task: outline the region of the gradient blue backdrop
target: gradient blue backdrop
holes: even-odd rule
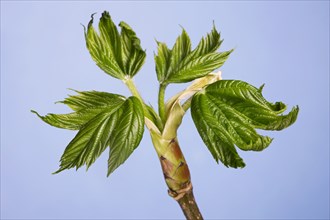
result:
[[[283,101],[291,107],[298,104],[301,110],[297,122],[285,131],[266,133],[275,139],[269,148],[260,153],[250,152],[239,152],[247,164],[246,168],[237,170],[225,168],[222,164],[217,165],[201,140],[188,113],[179,132],[179,139],[191,170],[195,196],[206,219],[329,219],[329,2],[325,1],[219,2],[137,2],[129,1],[125,2],[1,1],[1,219],[8,219],[166,219],[184,218],[176,203],[168,196],[159,163],[147,132],[138,148],[124,165],[106,179],[107,152],[86,173],[83,167],[80,171],[70,170],[57,175],[50,174],[58,168],[58,161],[66,145],[74,137],[75,132],[53,128],[40,121],[29,109],[34,109],[43,114],[51,112],[63,113],[70,111],[64,105],[54,103],[72,93],[66,89],[95,90],[129,94],[123,84],[105,74],[94,64],[85,46],[82,24],[87,24],[92,13],[97,12],[97,20],[103,10],[108,10],[116,23],[123,20],[130,24],[140,37],[143,48],[147,48],[147,61],[135,80],[145,99],[156,104],[157,86],[153,57],[156,47],[155,39],[172,44],[183,26],[189,34],[195,47],[201,37],[211,30],[213,20],[225,40],[221,49],[237,48],[222,69],[224,79],[242,79],[256,86],[266,83],[264,94],[268,100]],[[169,86],[168,97],[186,85]]]

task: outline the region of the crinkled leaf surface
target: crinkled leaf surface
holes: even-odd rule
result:
[[[158,80],[161,84],[188,82],[206,75],[222,66],[229,56],[232,50],[224,52],[215,52],[220,46],[222,42],[220,39],[220,35],[214,27],[213,27],[212,31],[204,38],[199,43],[197,47],[193,50],[191,50],[191,42],[187,32],[183,29],[181,35],[177,39],[172,49],[169,49],[164,43],[158,42],[158,53],[155,57],[156,69]]]
[[[108,175],[111,173],[127,159],[139,144],[142,138],[144,129],[144,116],[142,104],[136,97],[130,97],[126,99],[122,96],[104,92],[90,91],[88,92],[78,92],[78,95],[70,97],[61,102],[72,108],[75,112],[67,114],[49,114],[45,116],[38,115],[42,120],[51,125],[61,128],[79,130],[77,134],[66,148],[61,158],[60,168],[56,173],[75,167],[78,168],[86,164],[88,169],[108,146],[110,147],[108,166]]]
[[[274,130],[280,130],[289,126],[295,122],[299,110],[298,106],[293,108],[287,115],[282,115],[287,106],[279,101],[274,104],[267,101],[262,95],[262,86],[259,90],[246,82],[235,80],[221,80],[209,85],[202,91],[194,95],[191,105],[191,114],[196,127],[201,137],[213,156],[218,163],[219,159],[224,165],[236,168],[245,166],[245,164],[236,151],[235,145],[243,150],[261,151],[267,147],[272,141],[270,137],[259,135],[255,129]]]
[[[95,30],[93,26],[93,16],[87,27],[87,32],[85,33],[86,43],[88,49],[93,59],[100,68],[108,74],[114,77],[122,80],[126,77],[133,77],[140,69],[144,63],[146,56],[145,52],[140,45],[140,41],[136,34],[129,25],[124,22],[120,22],[119,26],[121,27],[121,33],[119,33],[108,12],[105,11],[100,18],[99,27],[99,35]]]

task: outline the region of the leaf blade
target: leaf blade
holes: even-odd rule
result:
[[[216,29],[215,25],[213,23],[213,27],[210,33],[208,33],[206,37],[202,38],[197,46],[192,53],[192,57],[196,58],[199,56],[215,52],[220,46],[223,41],[223,40],[220,39],[220,34]]]
[[[94,117],[100,113],[104,111],[109,111],[107,112],[115,111],[125,100],[123,96],[117,94],[113,94],[105,92],[91,91],[83,91],[85,92],[76,91],[79,95],[73,95],[60,102],[67,105],[76,112],[65,114],[53,114],[51,113],[44,116],[39,115],[36,111],[31,111],[34,113],[41,119],[46,123],[52,126],[65,129],[74,130],[78,130]]]
[[[124,75],[119,63],[117,61],[115,55],[111,46],[111,43],[109,46],[108,40],[104,41],[104,36],[103,38],[98,35],[93,27],[93,16],[92,14],[92,18],[89,23],[87,28],[87,32],[85,34],[86,45],[88,50],[89,50],[91,56],[98,66],[106,73],[110,75],[115,78],[122,79],[123,79]],[[103,35],[105,34],[104,32]]]
[[[280,130],[289,126],[295,122],[298,114],[299,108],[295,107],[286,115],[280,115],[286,108],[285,104],[278,102],[274,104],[267,101],[262,95],[262,89],[258,89],[245,82],[237,80],[221,80],[209,85],[202,91],[194,95],[191,106],[191,112],[193,120],[198,131],[205,144],[209,149],[216,161],[221,160],[224,165],[236,168],[239,167],[244,167],[244,162],[240,160],[238,155],[234,147],[235,145],[243,150],[261,151],[267,147],[272,142],[272,138],[258,134],[255,129],[274,130]]]
[[[45,116],[40,116],[36,111],[31,111],[45,122],[53,126],[74,130],[79,130],[75,136],[66,147],[60,161],[60,168],[53,173],[58,173],[64,170],[75,167],[78,169],[85,164],[88,169],[105,150],[110,146],[110,156],[111,162],[109,165],[109,170],[108,175],[126,161],[127,159],[137,147],[141,141],[144,130],[144,109],[142,104],[138,98],[134,97],[130,97],[126,99],[119,95],[102,92],[92,91],[86,92],[78,92],[79,95],[71,96],[62,102],[77,111],[67,114],[49,114]]]
[[[116,105],[122,103],[125,99],[125,97],[121,95],[117,94],[110,93],[97,91],[94,90],[90,91],[82,91],[73,90],[78,94],[76,95],[71,95],[63,101],[58,102],[65,104],[75,111],[79,111],[88,108],[94,108],[111,105]]]
[[[210,33],[200,41],[196,48],[191,52],[191,44],[189,36],[183,28],[181,35],[180,34],[171,50],[163,43],[157,42],[158,46],[158,53],[155,57],[156,69],[157,77],[160,84],[166,85],[170,83],[185,83],[204,76],[221,67],[228,58],[233,50],[226,51],[221,53],[216,51],[220,46],[222,42],[220,39],[220,34],[217,31],[214,25]]]
[[[168,73],[168,69],[170,68],[170,64],[171,60],[172,52],[167,46],[165,43],[157,42],[158,46],[157,51],[158,49],[158,54],[154,56],[156,67],[157,78],[160,83],[162,83],[164,82],[166,78]]]
[[[108,114],[100,114],[91,120],[82,128],[68,145],[65,150],[61,158],[60,163],[61,161],[60,168],[54,173],[56,174],[66,169],[69,169],[75,167],[78,169],[85,164],[89,167],[91,165],[92,161],[91,157],[88,157],[89,154],[94,153],[94,157],[95,159],[100,156],[101,153],[106,149],[106,140],[104,140],[108,137],[101,133],[107,125],[106,123],[108,120]],[[95,151],[95,146],[99,145],[103,150],[103,151]],[[102,138],[96,138],[100,136]]]
[[[119,25],[121,28],[122,50],[123,54],[122,56],[125,73],[131,77],[133,77],[141,68],[145,61],[146,56],[146,52],[142,49],[140,44],[140,40],[136,35],[136,34],[133,30],[129,25],[122,21]]]
[[[233,144],[228,141],[228,138],[216,127],[221,128],[220,126],[210,126],[209,123],[215,122],[210,111],[206,106],[207,100],[203,95],[197,95],[193,97],[191,108],[191,112],[193,120],[200,135],[202,139],[208,148],[217,163],[220,160],[226,167],[230,166],[235,168],[239,167],[243,168],[245,165],[244,161],[240,157],[235,149]],[[205,118],[201,117],[205,115]]]
[[[208,74],[221,67],[229,57],[229,56],[233,50],[232,50],[220,53],[211,53],[197,57],[196,59],[191,60],[182,62],[180,68],[178,68],[178,71],[173,73],[173,75],[166,80],[166,83],[178,83],[189,82],[195,79],[200,78]]]
[[[130,26],[124,22],[120,22],[121,32],[120,34],[110,15],[107,11],[104,11],[101,17],[98,25],[100,34],[97,34],[93,26],[93,14],[88,26],[85,35],[86,45],[93,59],[102,70],[111,76],[118,79],[123,80],[128,77],[132,77],[140,70],[144,63],[146,55],[145,51],[141,49],[140,41],[136,34]]]
[[[170,72],[171,71],[176,72],[179,67],[180,63],[188,56],[191,51],[191,44],[190,39],[187,33],[183,28],[182,31],[182,32],[176,40],[176,41],[171,51],[172,51],[172,55],[170,61],[170,67],[167,74],[168,74],[165,80],[166,82],[168,77],[171,77]]]
[[[287,106],[281,102],[272,103],[268,102],[263,96],[261,90],[245,82],[238,80],[224,80],[217,82],[210,85],[205,89],[207,93],[229,103],[237,112],[243,113],[256,128],[267,130],[281,130],[289,126],[294,123],[297,117],[299,110],[297,106],[292,108],[292,109],[288,115],[278,115],[284,112]]]
[[[144,130],[144,118],[143,107],[140,101],[135,97],[131,97],[126,100],[121,109],[123,112],[117,121],[120,122],[116,125],[116,129],[111,133],[110,142],[109,141],[110,149],[108,163],[108,176],[119,166],[126,161],[128,157],[132,154],[139,144],[142,138]]]

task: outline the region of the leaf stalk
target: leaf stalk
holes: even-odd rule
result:
[[[134,96],[138,98],[141,102],[142,103],[144,103],[143,99],[139,92],[138,93],[137,87],[136,87],[134,82],[132,78],[130,77],[126,77],[123,81],[128,88],[132,94]]]
[[[192,96],[186,100],[182,105],[182,107],[185,112],[191,107],[191,103],[193,96]]]
[[[165,92],[167,85],[168,84],[160,84],[159,87],[158,101],[158,105],[159,115],[163,123],[165,124],[166,119],[165,104]]]

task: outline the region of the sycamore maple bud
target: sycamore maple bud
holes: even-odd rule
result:
[[[221,75],[221,71],[217,71],[219,72],[213,72],[205,76],[198,79],[194,80],[192,84],[184,90],[171,98],[166,104],[166,113],[168,114],[173,106],[178,102],[179,103],[181,102],[179,101],[185,100],[191,97],[197,92],[201,90],[206,86],[222,79]]]
[[[195,80],[186,90],[189,91],[195,91],[195,92],[199,91],[205,87],[206,86],[222,79],[221,75],[221,71],[217,71],[219,72],[213,72],[201,78]]]

